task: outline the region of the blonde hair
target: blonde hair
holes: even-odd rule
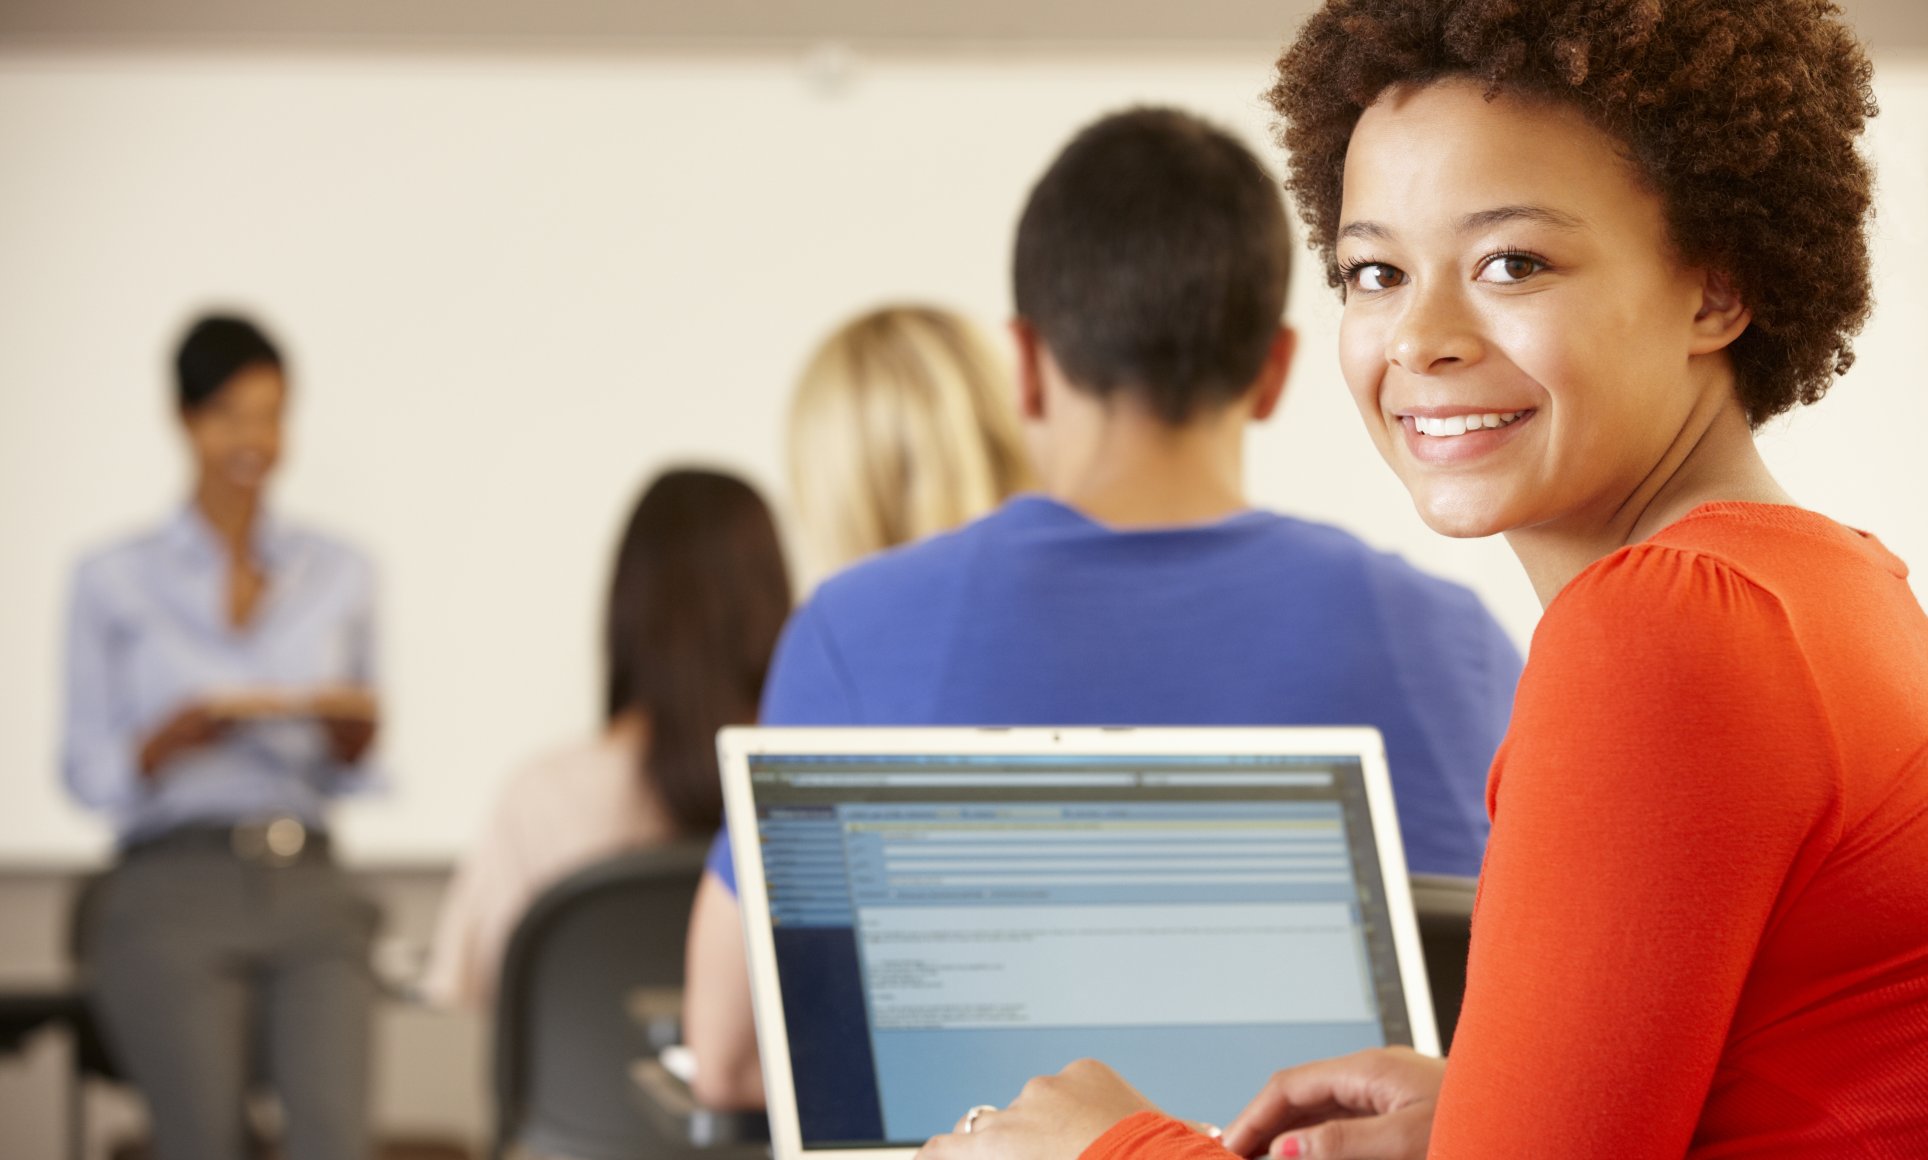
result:
[[[1032,481],[1013,405],[1008,376],[977,330],[964,318],[934,307],[892,306],[866,313],[841,326],[815,351],[799,381],[788,418],[790,475],[808,553],[819,573],[831,572],[868,554],[960,525],[986,512]]]

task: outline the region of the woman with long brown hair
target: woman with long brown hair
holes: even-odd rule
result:
[[[423,991],[437,1004],[485,1007],[493,996],[501,955],[525,907],[543,888],[584,865],[627,849],[715,832],[722,815],[714,739],[718,727],[753,721],[769,659],[791,604],[789,580],[776,528],[767,505],[751,486],[730,474],[688,469],[666,472],[649,485],[628,521],[615,561],[603,633],[605,684],[602,728],[599,734],[536,758],[510,779],[485,830],[459,869],[443,912]]]

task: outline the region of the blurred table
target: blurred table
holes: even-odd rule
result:
[[[632,990],[624,1004],[629,1018],[644,1031],[652,1055],[631,1063],[631,1077],[641,1109],[663,1136],[697,1149],[739,1149],[746,1155],[768,1155],[768,1120],[762,1112],[722,1112],[703,1108],[696,1102],[686,1080],[663,1062],[687,1050],[680,1045],[682,989],[649,987]]]
[[[0,980],[0,1052],[12,1053],[21,1050],[28,1039],[45,1026],[60,1024],[78,1030],[89,1018],[84,993],[77,982],[40,980],[32,981]]]
[[[23,1050],[30,1039],[43,1029],[55,1025],[67,1028],[73,1041],[73,1070],[68,1086],[68,1152],[75,1160],[86,1155],[82,1080],[90,1067],[105,1067],[94,1060],[105,1059],[86,999],[85,991],[77,979],[0,980],[0,1052],[11,1054]]]
[[[708,1110],[697,1104],[686,1082],[669,1071],[657,1058],[643,1058],[631,1064],[631,1076],[643,1111],[663,1135],[698,1149],[741,1149],[748,1155],[767,1155],[769,1136],[768,1119],[762,1112],[729,1112]]]
[[[625,1009],[632,1022],[643,1031],[651,1050],[657,1052],[680,1042],[683,993],[681,987],[637,987],[626,996]]]

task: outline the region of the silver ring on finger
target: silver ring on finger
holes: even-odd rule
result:
[[[970,1108],[965,1116],[962,1130],[964,1134],[970,1134],[974,1131],[977,1120],[984,1113],[998,1111],[997,1107],[993,1105],[977,1105]]]

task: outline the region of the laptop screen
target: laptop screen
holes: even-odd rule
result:
[[[1169,1113],[1223,1124],[1281,1067],[1369,1047],[1413,1043],[1361,771],[1357,756],[793,755],[754,753],[749,769],[802,1142],[807,1150],[910,1146],[950,1129],[969,1105],[1008,1103],[1027,1079],[1088,1055],[1106,1061]]]

